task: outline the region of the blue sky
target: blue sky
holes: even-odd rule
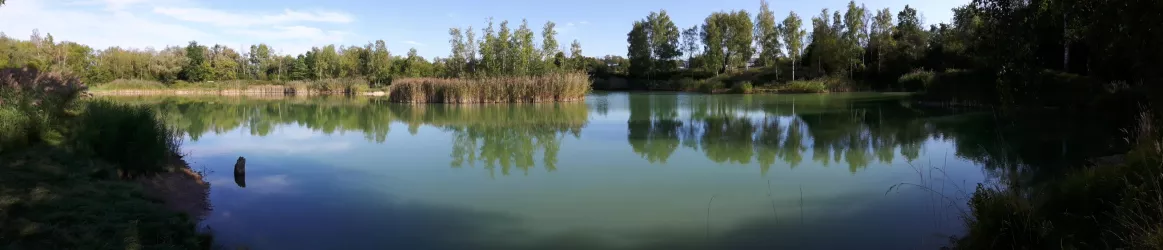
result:
[[[721,10],[745,9],[754,14],[759,6],[759,0],[602,0],[580,1],[520,0],[475,1],[469,0],[374,1],[242,0],[9,0],[7,5],[0,7],[0,31],[14,37],[27,37],[33,29],[53,34],[55,39],[74,41],[102,48],[112,46],[135,47],[161,47],[167,45],[183,45],[193,39],[205,44],[221,44],[236,47],[265,42],[288,54],[301,53],[311,47],[328,44],[361,45],[377,39],[386,40],[393,53],[400,54],[413,47],[425,58],[448,55],[448,28],[473,26],[479,35],[487,17],[509,21],[514,30],[523,18],[528,19],[531,28],[539,34],[545,21],[557,22],[559,44],[566,46],[574,39],[580,40],[586,56],[626,55],[626,34],[634,20],[642,19],[651,11],[666,9],[676,24],[683,28],[698,24],[710,13]],[[969,0],[870,0],[862,3],[872,9],[891,8],[894,14],[907,4],[919,10],[926,24],[949,22],[952,8],[966,4]],[[804,19],[806,28],[810,30],[810,17],[818,15],[821,9],[843,10],[848,0],[771,0],[770,4],[779,21],[793,10]]]

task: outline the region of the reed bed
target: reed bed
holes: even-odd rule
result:
[[[236,95],[253,94],[298,94],[302,95],[321,94],[358,94],[371,91],[368,80],[361,78],[345,78],[341,79],[330,79],[295,81],[284,82],[266,81],[240,80],[215,81],[192,83],[180,81],[169,84],[147,80],[120,79],[107,83],[98,85],[92,89],[105,94],[143,95],[162,94],[176,94],[181,95],[204,94]]]
[[[587,74],[579,72],[571,73],[556,73],[539,76],[515,77],[496,77],[472,79],[416,78],[394,80],[389,90],[389,100],[393,102],[412,103],[453,103],[457,104],[474,103],[525,103],[582,101],[590,89],[590,80]]]

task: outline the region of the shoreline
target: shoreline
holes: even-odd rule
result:
[[[174,154],[174,158],[170,163],[170,171],[153,176],[136,179],[135,182],[141,185],[146,195],[161,202],[165,208],[171,211],[185,214],[191,217],[197,225],[213,210],[209,200],[210,184],[204,180],[204,175],[192,169],[189,165],[181,156]]]
[[[344,92],[326,92],[310,91],[303,93],[280,91],[250,90],[235,89],[215,90],[205,89],[207,90],[195,89],[174,89],[172,90],[90,90],[86,93],[96,96],[151,96],[155,95],[176,96],[199,95],[239,96],[274,96],[297,95],[313,96],[344,95],[351,95]],[[354,95],[371,96],[386,96],[389,94],[385,91],[370,91],[368,92],[361,92]]]

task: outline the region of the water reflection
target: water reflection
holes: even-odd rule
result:
[[[922,114],[902,104],[902,99],[859,100],[850,102],[824,102],[811,98],[796,100],[776,100],[766,103],[750,98],[712,96],[696,97],[677,95],[639,95],[628,97],[628,140],[635,152],[651,163],[664,163],[681,146],[703,152],[706,158],[718,163],[743,164],[757,163],[765,174],[778,160],[792,168],[802,164],[805,154],[810,154],[813,161],[825,166],[834,163],[845,163],[853,173],[868,166],[875,160],[884,163],[892,162],[898,151],[909,161],[918,159],[923,142],[931,137]]]
[[[584,103],[496,105],[399,105],[368,98],[118,98],[152,106],[191,140],[184,146],[195,166],[224,167],[209,173],[215,210],[207,221],[228,246],[242,245],[262,249],[316,248],[493,249],[773,249],[905,249],[936,248],[961,231],[957,208],[965,207],[965,200],[945,202],[942,195],[963,199],[982,178],[982,165],[991,173],[1013,162],[1055,162],[1040,160],[1066,152],[1080,152],[1080,148],[1048,136],[1010,137],[1011,146],[998,146],[998,135],[1016,135],[987,115],[942,113],[913,108],[899,96],[880,94],[781,95],[714,95],[595,93]],[[246,188],[236,187],[227,168],[239,154],[248,157]],[[884,193],[893,184],[920,181],[949,192],[938,194],[918,188]],[[939,176],[918,180],[917,172],[905,164],[940,167]]]
[[[802,165],[806,157],[822,166],[846,165],[853,174],[875,163],[892,163],[899,154],[907,163],[919,159],[924,142],[929,139],[950,140],[956,144],[956,157],[970,159],[991,169],[1060,164],[1095,151],[1093,143],[1076,139],[1069,143],[1063,138],[1034,138],[1020,134],[1028,130],[995,125],[991,116],[970,114],[945,114],[915,109],[900,95],[859,94],[756,96],[657,94],[620,94],[598,93],[589,97],[586,103],[487,105],[405,105],[388,103],[381,99],[331,97],[262,99],[213,97],[188,98],[116,97],[120,101],[153,104],[169,123],[195,141],[208,133],[219,134],[241,128],[256,136],[267,136],[278,126],[297,125],[326,134],[354,132],[363,134],[369,142],[385,143],[394,123],[406,124],[409,133],[415,135],[421,126],[439,128],[452,136],[449,166],[458,167],[481,165],[492,174],[510,175],[514,170],[526,173],[537,166],[555,172],[561,144],[566,137],[578,138],[592,117],[626,115],[626,140],[633,152],[649,163],[664,165],[681,148],[701,152],[707,159],[720,164],[757,164],[764,175],[774,166],[784,164],[791,169]],[[998,136],[1008,130],[1008,138]]]

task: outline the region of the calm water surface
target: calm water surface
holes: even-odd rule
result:
[[[992,174],[972,152],[983,147],[966,141],[979,115],[932,114],[912,107],[897,94],[775,95],[716,95],[595,93],[583,103],[488,105],[395,105],[379,99],[319,98],[175,98],[139,97],[118,99],[156,106],[169,124],[184,132],[186,157],[194,168],[209,170],[213,211],[204,222],[223,246],[257,249],[768,249],[933,249],[948,244],[950,236],[963,234],[960,217],[970,192]],[[247,176],[235,179],[231,168],[239,155],[247,158]]]

